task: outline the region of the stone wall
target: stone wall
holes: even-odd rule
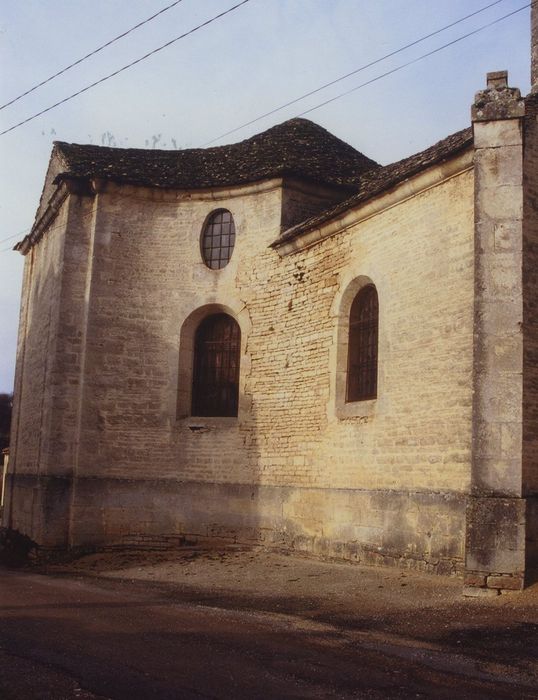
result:
[[[463,503],[461,496],[469,488],[472,343],[472,173],[467,171],[300,252],[282,258],[269,246],[279,234],[282,204],[279,183],[218,193],[166,193],[109,186],[98,197],[81,400],[80,437],[70,539],[73,545],[149,534],[218,533],[238,538],[244,530],[260,540],[286,541],[301,549],[375,552],[370,558],[401,557],[435,568],[440,560],[456,562],[463,560]],[[190,382],[189,360],[181,360],[182,342],[188,342],[191,315],[221,309],[236,316],[243,331],[239,418],[194,419],[178,406],[178,395]],[[338,334],[346,290],[363,275],[377,284],[380,302],[380,387],[378,400],[341,419],[335,404]],[[228,208],[234,215],[238,240],[230,264],[220,272],[207,269],[199,256],[199,235],[208,213],[218,206]],[[102,482],[104,493],[116,493],[116,509],[105,510],[94,492]],[[218,490],[218,505],[209,501]]]
[[[440,574],[461,573],[463,557],[462,532],[465,514],[465,496],[461,494],[347,489],[281,487],[253,484],[145,479],[108,479],[104,477],[78,480],[75,511],[77,544],[81,546],[133,545],[138,547],[169,546],[185,541],[228,541],[277,547],[371,564],[397,565]],[[136,526],[133,520],[133,510],[137,515]]]
[[[473,109],[476,187],[475,216],[476,249],[474,383],[472,490],[467,510],[466,566],[465,583],[472,588],[470,592],[522,588],[529,571],[530,556],[536,548],[533,518],[537,508],[526,496],[533,491],[536,465],[536,357],[535,309],[536,305],[535,237],[536,211],[532,195],[536,147],[525,102],[517,89],[508,87],[506,70],[487,75],[487,89],[477,93]]]
[[[71,196],[64,201],[57,216],[51,223],[45,236],[31,249],[26,258],[15,387],[14,421],[12,428],[12,454],[8,478],[12,486],[5,522],[40,542],[54,546],[67,544],[71,495],[71,477],[76,467],[78,442],[81,368],[84,362],[84,321],[87,298],[86,284],[91,256],[89,249],[89,235],[93,228],[94,203],[86,197]]]
[[[19,331],[14,399],[10,464],[8,484],[13,473],[21,476],[40,474],[43,468],[44,439],[47,433],[50,417],[50,393],[51,365],[55,356],[58,327],[65,228],[67,211],[64,207],[50,236],[38,247],[32,249],[26,259],[24,274]],[[43,539],[43,525],[35,490],[21,480],[15,489],[9,489],[6,504],[6,520],[10,526],[36,539]]]
[[[283,209],[292,206],[280,179],[227,190],[178,192],[94,183],[94,195],[70,195],[52,229],[31,250],[45,262],[50,246],[60,246],[61,283],[54,295],[55,345],[46,352],[40,325],[29,334],[29,356],[48,363],[48,380],[33,389],[33,398],[47,408],[40,411],[23,392],[17,436],[31,431],[37,415],[42,422],[40,458],[23,447],[17,455],[13,486],[35,495],[43,530],[23,528],[46,546],[101,545],[149,537],[214,536],[280,544],[303,550],[382,563],[404,562],[431,571],[447,572],[461,569],[464,554],[465,496],[470,487],[473,325],[473,173],[469,160],[447,172],[439,168],[435,182],[422,173],[415,188],[408,182],[354,212],[317,243],[282,256],[271,245],[281,232]],[[235,418],[199,418],[189,416],[193,334],[199,320],[217,310],[236,316],[242,332],[239,416]],[[354,294],[366,280],[376,284],[380,306],[378,399],[341,408],[349,310]],[[228,208],[234,216],[238,240],[229,266],[217,272],[207,268],[200,257],[200,233],[208,214],[216,208]],[[293,188],[293,210],[313,208],[313,189]],[[43,324],[47,313],[34,299],[30,313]],[[48,265],[41,261],[39,273],[50,282]]]

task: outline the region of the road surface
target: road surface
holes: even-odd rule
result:
[[[0,569],[0,697],[4,700],[58,700],[106,698],[117,700],[205,698],[467,698],[538,698],[536,679],[523,667],[505,666],[496,659],[486,662],[462,651],[374,633],[368,619],[350,626],[317,621],[306,616],[252,609],[231,609],[182,599],[181,592],[164,591],[150,585],[131,584],[127,581],[94,581],[83,578],[39,575],[30,571]]]

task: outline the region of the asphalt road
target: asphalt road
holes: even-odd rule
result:
[[[25,571],[0,570],[0,699],[5,700],[89,700],[95,698],[130,700],[196,698],[506,698],[538,698],[538,688],[525,676],[517,677],[492,664],[477,663],[470,657],[453,650],[433,649],[424,644],[380,639],[368,633],[368,621],[351,629],[286,613],[224,608],[182,600],[180,596],[165,595],[152,587],[119,582],[100,583],[78,578],[45,576]]]

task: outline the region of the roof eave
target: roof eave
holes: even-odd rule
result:
[[[39,242],[50,225],[56,218],[64,202],[70,193],[81,193],[83,188],[83,182],[78,179],[69,177],[70,176],[56,177],[54,181],[56,186],[54,191],[47,204],[41,216],[36,220],[29,233],[20,241],[15,244],[13,250],[20,252],[22,255],[26,255],[33,246]]]
[[[388,181],[362,199],[359,193],[321,214],[311,218],[285,231],[270,246],[282,256],[307,248],[321,240],[333,235],[418,193],[440,184],[444,181],[462,173],[472,168],[474,153],[472,138],[463,144],[424,167],[415,169],[404,176]]]
[[[214,182],[201,185],[188,185],[171,182],[159,182],[151,179],[124,177],[117,175],[104,173],[98,170],[78,175],[68,172],[59,173],[53,183],[57,185],[64,181],[79,182],[81,186],[85,183],[95,180],[107,181],[121,186],[142,187],[163,190],[187,190],[191,191],[202,190],[241,187],[275,179],[290,180],[296,180],[311,184],[328,188],[350,195],[358,192],[358,177],[357,183],[349,182],[338,182],[321,177],[306,174],[294,169],[277,169],[261,174],[256,174],[251,177],[245,177],[237,180],[231,179],[224,182]]]

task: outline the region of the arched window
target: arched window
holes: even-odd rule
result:
[[[368,284],[360,290],[353,301],[350,312],[347,375],[346,402],[351,402],[371,399],[375,399],[377,394],[378,338],[378,298],[376,289],[373,284]]]
[[[203,229],[201,240],[201,253],[205,264],[211,269],[220,269],[225,267],[228,263],[231,257],[235,243],[235,227],[233,218],[230,211],[223,209],[214,211],[208,218]]]
[[[192,397],[192,416],[237,416],[238,410],[240,343],[241,335],[239,325],[232,317],[223,312],[206,317],[198,327],[195,334]]]

